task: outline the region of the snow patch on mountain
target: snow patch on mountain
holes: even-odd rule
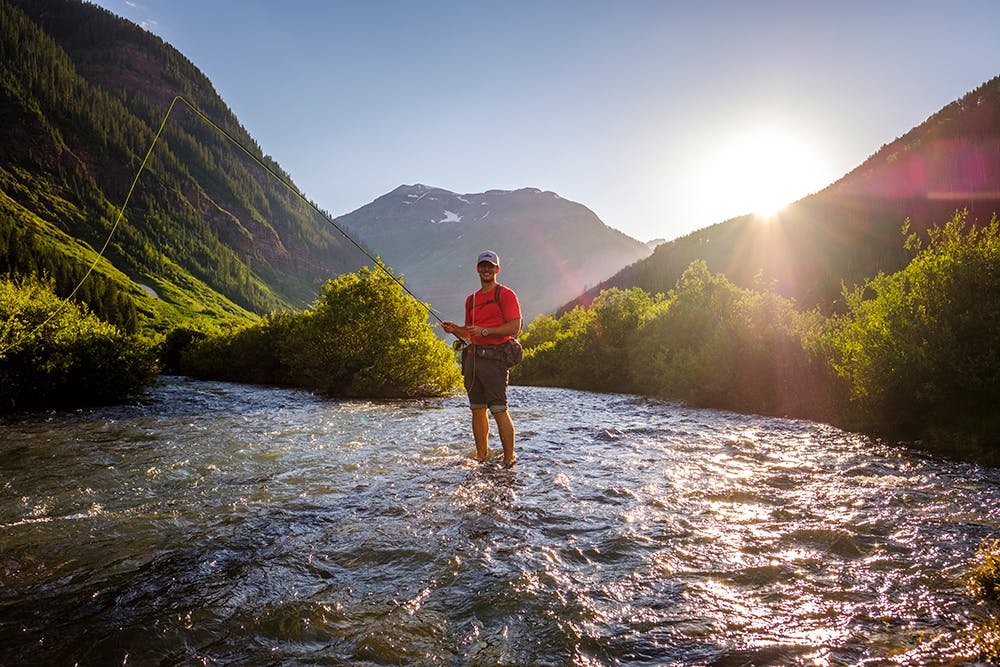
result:
[[[431,220],[432,223],[437,224],[441,224],[451,222],[461,222],[462,217],[453,212],[449,210],[443,210],[444,216],[441,220]]]

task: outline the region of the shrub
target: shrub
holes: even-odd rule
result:
[[[243,329],[207,335],[203,340],[193,339],[190,347],[181,356],[181,370],[196,377],[301,387],[339,396],[402,397],[444,394],[456,387],[460,378],[452,350],[434,335],[426,320],[427,309],[404,292],[400,284],[387,273],[366,268],[328,282],[311,310],[300,313],[277,313]]]
[[[587,311],[577,308],[556,320],[544,315],[532,323],[522,341],[527,345],[525,360],[513,376],[516,381],[528,384],[548,384],[601,391],[629,391],[687,401],[693,404],[765,413],[834,418],[839,382],[829,369],[825,349],[821,344],[824,319],[817,313],[800,313],[791,301],[770,292],[753,291],[737,287],[721,274],[712,274],[703,260],[690,265],[667,297],[651,295],[635,288],[628,290],[611,289],[602,292]]]
[[[0,333],[0,410],[19,410],[106,404],[120,401],[145,389],[154,379],[156,368],[149,346],[136,337],[102,321],[84,307],[63,301],[53,293],[51,284],[35,278],[25,278],[17,282],[6,279],[0,280],[0,320],[5,321]]]
[[[942,228],[931,229],[928,243],[903,270],[891,275],[880,274],[858,289],[845,292],[849,311],[837,321],[830,338],[834,368],[847,380],[867,428],[905,437],[964,438],[995,444],[1000,436],[1000,418],[995,409],[1000,402],[1000,229],[995,216],[987,227],[966,229],[966,215],[958,214]]]

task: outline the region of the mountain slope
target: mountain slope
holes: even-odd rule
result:
[[[479,252],[492,248],[501,256],[502,270],[498,280],[518,291],[526,324],[537,314],[548,312],[614,272],[649,254],[648,246],[605,225],[590,209],[552,193],[529,188],[512,191],[493,190],[482,193],[461,195],[442,189],[421,185],[402,186],[336,221],[405,276],[407,286],[444,316],[460,320],[465,296],[478,286],[474,265]]]
[[[767,285],[807,307],[836,308],[842,284],[859,284],[880,271],[893,272],[903,267],[911,256],[903,249],[901,227],[908,218],[912,232],[924,232],[932,225],[943,225],[958,210],[968,210],[970,222],[985,224],[1000,207],[1000,76],[943,108],[919,126],[884,147],[834,184],[789,206],[770,221],[743,215],[658,246],[649,258],[626,268],[563,307],[589,303],[603,288],[637,286],[654,293],[669,291],[685,268],[695,259],[705,259],[712,271],[723,273],[742,286]]]
[[[16,273],[45,268],[65,292],[82,272],[79,255],[103,245],[135,174],[173,97],[181,94],[288,181],[282,169],[262,153],[199,70],[162,40],[98,7],[73,0],[0,0],[0,143],[6,148],[0,159],[0,229],[5,240],[2,268]],[[324,280],[362,265],[363,257],[309,207],[201,118],[181,106],[175,108],[140,180],[106,256],[131,281],[149,286],[163,298],[149,302],[148,292],[103,271],[95,278],[140,304],[146,319],[155,321],[171,308],[182,315],[239,315],[310,303]],[[42,258],[28,256],[26,238],[44,251]],[[50,234],[52,227],[64,232],[63,239]],[[200,296],[187,293],[198,284]]]

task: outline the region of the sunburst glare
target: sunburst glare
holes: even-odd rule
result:
[[[766,218],[772,216],[788,204],[829,184],[833,179],[830,168],[815,144],[799,136],[792,131],[778,126],[765,126],[726,135],[716,147],[705,154],[699,169],[700,199],[712,210],[713,218],[719,221],[740,215],[753,214]]]

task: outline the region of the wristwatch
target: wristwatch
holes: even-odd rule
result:
[[[481,331],[481,337],[487,337],[488,335],[487,328],[483,328]]]

